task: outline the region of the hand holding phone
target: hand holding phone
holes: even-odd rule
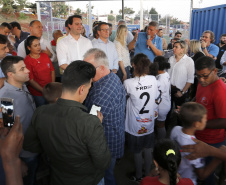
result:
[[[99,111],[97,111],[97,116],[100,120],[102,124],[103,118],[103,114]]]
[[[15,101],[11,98],[1,98],[1,109],[3,121],[3,125],[6,127],[12,127],[14,123],[15,118],[14,111],[14,106],[13,101]]]
[[[100,106],[92,105],[92,107],[90,111],[90,114],[97,116],[97,111],[99,111],[100,113],[101,107]]]

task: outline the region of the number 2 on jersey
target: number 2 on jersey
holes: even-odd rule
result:
[[[140,95],[140,99],[143,99],[144,96],[147,96],[147,98],[142,109],[139,111],[139,114],[149,113],[149,110],[145,110],[144,111],[145,107],[150,99],[150,96],[148,92],[144,92]]]

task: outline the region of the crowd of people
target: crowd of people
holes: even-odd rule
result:
[[[60,30],[53,30],[53,40],[49,42],[43,38],[43,24],[37,20],[31,21],[29,27],[31,33],[23,32],[18,22],[4,23],[0,25],[0,98],[11,99],[14,118],[12,128],[7,128],[7,121],[0,117],[0,185],[34,185],[37,169],[44,158],[47,162],[50,170],[50,184],[55,185],[83,184],[92,185],[115,185],[119,182],[115,179],[114,172],[115,165],[124,155],[125,146],[134,155],[135,173],[128,178],[142,185],[156,184],[179,185],[196,185],[200,180],[203,184],[214,185],[216,181],[214,175],[215,170],[221,163],[221,171],[219,175],[219,184],[223,184],[226,175],[226,154],[225,139],[226,117],[226,89],[225,78],[219,76],[219,71],[226,69],[226,34],[222,34],[218,45],[213,44],[215,40],[214,33],[209,30],[203,31],[200,40],[182,39],[182,33],[177,31],[169,44],[163,37],[163,31],[155,21],[150,22],[143,31],[134,30],[133,34],[129,32],[124,20],[119,20],[116,31],[112,29],[112,24],[99,21],[93,22],[93,34],[87,39],[81,16],[73,14],[65,22],[66,35]],[[1,105],[0,114],[4,113]]]

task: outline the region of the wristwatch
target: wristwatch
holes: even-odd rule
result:
[[[201,49],[206,49],[206,47],[204,47]]]
[[[185,94],[182,90],[181,92],[183,96]]]

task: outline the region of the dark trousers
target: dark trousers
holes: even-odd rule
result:
[[[23,160],[26,164],[28,168],[28,175],[23,178],[24,185],[34,185],[35,181],[36,172],[38,164],[38,158],[36,155],[35,157],[23,158],[21,156],[21,160]]]
[[[188,92],[186,93],[181,97],[175,97],[176,92],[181,90],[176,87],[171,85],[171,108],[168,114],[167,113],[167,117],[165,121],[165,122],[167,133],[167,137],[169,137],[169,134],[171,130],[174,126],[181,125],[181,121],[180,120],[175,112],[173,112],[174,108],[174,104],[175,105],[175,109],[177,109],[177,106],[181,106],[184,102],[185,104],[186,99],[188,95]]]
[[[175,94],[178,93],[176,92],[181,90],[176,87],[171,85],[171,109],[173,108],[173,104],[175,104],[175,108],[177,108],[177,106],[181,106],[184,102],[185,103],[188,93],[187,91],[182,97],[176,97]]]

